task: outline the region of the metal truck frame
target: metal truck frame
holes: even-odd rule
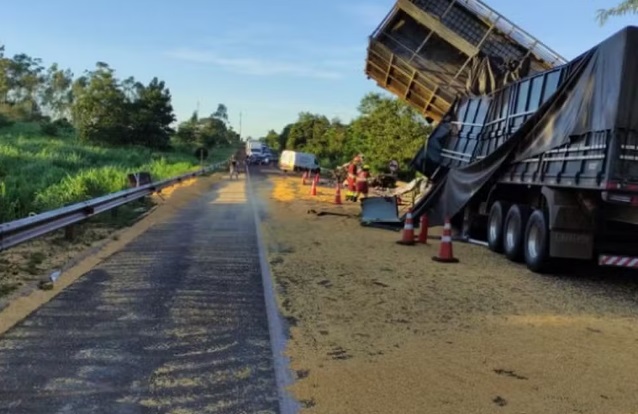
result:
[[[456,219],[462,226],[465,237],[486,239],[490,250],[503,253],[512,261],[524,261],[531,270],[538,272],[548,270],[553,258],[586,259],[598,258],[599,264],[638,268],[638,131],[619,127],[600,130],[591,130],[569,137],[568,143],[503,166],[470,200]],[[440,167],[445,170],[461,169],[484,160],[501,147],[529,122],[534,123],[540,107],[556,99],[557,90],[568,82],[576,66],[583,64],[584,56],[566,65],[517,82],[493,94],[490,98],[469,98],[459,101],[455,109],[454,133],[447,136],[441,146]],[[616,36],[631,36],[638,41],[638,29],[630,29]],[[619,76],[618,83],[629,88],[636,83],[631,79],[626,80]],[[631,78],[637,76],[628,69],[621,71]],[[620,104],[611,100],[606,104],[611,107]],[[558,112],[570,108],[557,108]]]
[[[638,90],[638,59],[633,51],[638,49],[638,28],[629,27],[569,63],[537,58],[536,69],[524,76],[481,96],[468,97],[468,91],[457,87],[455,98],[451,100],[451,83],[439,78],[445,88],[435,88],[430,103],[420,107],[424,114],[442,120],[431,136],[429,142],[413,165],[434,181],[433,191],[414,208],[414,215],[428,214],[433,224],[440,224],[445,215],[451,217],[465,239],[485,239],[491,250],[505,254],[511,261],[524,261],[533,272],[549,271],[556,259],[597,259],[600,265],[638,268]],[[483,4],[477,1],[425,0],[400,0],[371,40],[371,50],[378,50],[383,32],[396,31],[396,20],[397,9],[410,9],[413,19],[439,9],[439,24],[420,19],[430,25],[430,37],[443,33],[441,16],[456,8],[477,18],[449,30],[448,36],[462,37],[468,26],[476,27],[482,15],[467,4]],[[410,102],[412,82],[399,91],[391,79],[380,85]],[[449,90],[444,104],[434,109],[431,103],[437,100],[436,91]],[[404,31],[402,43],[425,44],[420,38],[409,39]],[[453,79],[458,79],[466,63],[455,72]],[[389,75],[398,59],[390,58]],[[453,39],[448,48],[462,50]],[[440,55],[430,55],[430,60],[444,60]],[[425,53],[422,46],[417,50],[421,56]],[[534,54],[534,47],[528,47],[529,54]],[[369,57],[375,58],[376,52],[369,52]],[[411,28],[411,35],[419,31]]]

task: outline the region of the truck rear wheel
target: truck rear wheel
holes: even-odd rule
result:
[[[491,206],[487,226],[487,240],[489,249],[495,252],[501,253],[503,250],[503,226],[505,213],[508,207],[505,202],[497,201]]]
[[[521,262],[524,257],[524,243],[526,226],[530,213],[530,208],[524,205],[514,204],[509,209],[504,221],[503,240],[503,250],[508,259],[517,262]]]
[[[549,236],[550,232],[546,215],[542,210],[535,210],[529,218],[526,228],[525,234],[524,253],[525,263],[530,270],[537,273],[543,273],[547,271],[550,265],[549,248]]]

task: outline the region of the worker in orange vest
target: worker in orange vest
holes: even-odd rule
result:
[[[348,164],[347,171],[347,187],[348,187],[346,195],[346,201],[356,201],[356,188],[357,168],[361,161],[361,157],[358,155],[353,158],[353,160]]]
[[[355,203],[359,197],[364,198],[368,196],[369,189],[369,185],[368,181],[370,177],[369,169],[370,169],[368,165],[364,165],[357,175],[356,182],[356,193],[354,197]]]

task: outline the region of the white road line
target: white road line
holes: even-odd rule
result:
[[[247,187],[249,191],[249,200],[254,216],[254,221],[256,228],[257,239],[266,308],[274,366],[279,398],[280,414],[294,414],[298,413],[300,409],[300,405],[287,390],[287,387],[293,384],[294,380],[291,372],[289,368],[289,358],[284,354],[286,346],[287,337],[284,331],[282,319],[279,313],[275,297],[276,292],[274,288],[269,265],[266,258],[266,249],[264,245],[262,236],[257,208],[253,199],[256,195],[254,194],[249,172],[247,167],[246,174]]]

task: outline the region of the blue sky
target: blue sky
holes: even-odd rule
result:
[[[295,120],[299,111],[311,111],[339,117],[346,121],[356,114],[359,100],[367,92],[381,90],[363,73],[367,38],[394,4],[394,0],[324,0],[320,1],[264,0],[154,0],[92,0],[41,0],[21,1],[13,0],[3,5],[0,27],[0,42],[6,45],[8,54],[23,52],[72,69],[77,75],[100,60],[109,63],[121,77],[132,76],[146,82],[155,75],[166,81],[171,90],[177,117],[183,119],[190,115],[200,101],[200,114],[212,113],[220,101],[228,105],[232,125],[238,129],[239,111],[243,113],[243,135],[262,136],[271,128],[279,130],[287,123]],[[488,5],[500,12],[567,58],[572,58],[626,25],[638,25],[638,15],[611,20],[602,28],[595,21],[595,10],[615,5],[616,0],[485,0]]]

